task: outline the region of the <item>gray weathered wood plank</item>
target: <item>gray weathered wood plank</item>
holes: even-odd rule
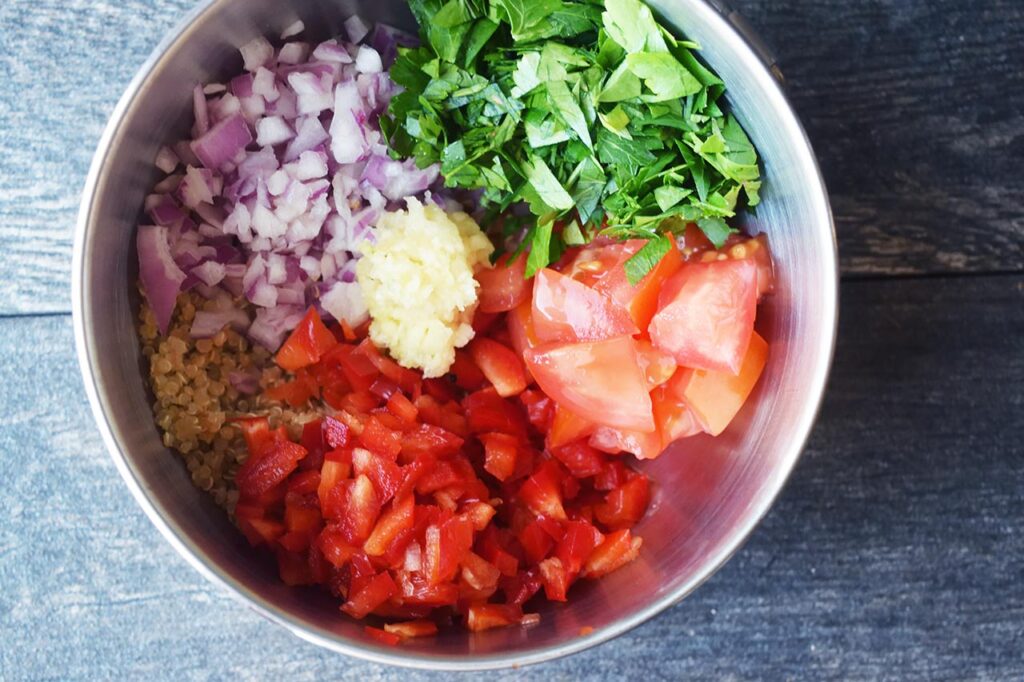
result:
[[[1018,180],[1024,152],[1024,73],[1014,47],[1024,43],[1024,6],[1015,0],[987,0],[969,5],[951,0],[890,0],[848,3],[835,0],[737,0],[736,4],[780,54],[794,100],[822,160],[838,222],[843,270],[846,275],[1024,270],[1024,187]],[[0,314],[69,310],[67,287],[73,222],[88,163],[106,119],[127,82],[161,36],[192,4],[190,0],[66,1],[9,0],[0,4],[0,71],[5,83],[0,99],[0,269]]]
[[[973,278],[845,283],[840,340],[828,398],[807,450],[776,506],[736,557],[688,600],[621,638],[584,654],[527,670],[486,675],[486,679],[931,679],[1020,679],[1024,674],[1024,539],[1024,420],[1024,275]],[[0,679],[402,679],[435,679],[330,655],[258,618],[203,580],[165,543],[136,506],[106,455],[86,407],[74,355],[70,321],[65,315],[0,320],[0,501]]]

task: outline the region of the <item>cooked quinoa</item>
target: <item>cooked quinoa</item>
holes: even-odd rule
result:
[[[247,456],[247,450],[239,428],[229,422],[234,417],[254,415],[267,416],[274,425],[285,424],[296,439],[301,431],[301,424],[312,416],[294,411],[262,396],[263,389],[280,381],[283,372],[271,362],[272,355],[265,349],[252,344],[243,336],[227,327],[210,339],[191,339],[189,332],[196,310],[213,309],[213,303],[189,292],[179,297],[174,318],[166,336],[159,335],[153,313],[144,300],[140,308],[139,333],[143,354],[148,360],[149,382],[154,397],[153,412],[165,446],[178,452],[183,458],[196,486],[210,493],[217,504],[232,512],[239,496],[234,484],[235,472]],[[259,377],[260,391],[251,396],[241,394],[230,384],[229,374],[234,371],[252,372]],[[240,299],[234,303],[246,311],[251,305]]]

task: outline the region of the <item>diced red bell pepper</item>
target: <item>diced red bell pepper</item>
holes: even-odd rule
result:
[[[400,467],[393,461],[374,452],[356,447],[352,452],[352,457],[354,473],[358,476],[363,475],[367,476],[373,484],[377,494],[378,502],[382,505],[388,502],[400,486],[404,477]]]
[[[402,532],[413,527],[414,519],[414,497],[410,495],[402,499],[395,499],[388,510],[379,519],[369,537],[363,545],[364,551],[371,556],[382,556]]]
[[[338,344],[337,339],[323,323],[315,308],[311,306],[304,317],[279,350],[275,358],[276,363],[284,369],[293,372],[299,369],[319,362],[321,358]]]
[[[322,530],[315,543],[317,547],[327,561],[337,568],[341,568],[349,562],[354,555],[358,552],[358,548],[348,543],[339,528],[335,525],[328,525]]]
[[[312,583],[312,577],[307,558],[304,554],[289,551],[279,548],[276,552],[279,574],[283,582],[287,585],[292,586],[307,585]]]
[[[379,515],[381,506],[378,495],[370,479],[364,475],[359,475],[348,488],[345,503],[345,510],[339,522],[339,528],[347,541],[353,544],[361,545],[369,536],[373,529]]]
[[[402,447],[402,434],[385,427],[376,415],[371,415],[364,423],[363,431],[358,437],[359,442],[366,448],[393,461],[396,459]]]
[[[516,467],[516,458],[519,441],[512,436],[504,433],[489,433],[478,436],[485,448],[485,458],[484,469],[500,481],[505,481],[513,475]]]
[[[431,636],[437,634],[438,630],[436,623],[423,619],[387,624],[383,627],[386,631],[402,638],[414,638]]]
[[[566,445],[550,449],[551,454],[563,464],[575,478],[586,478],[596,476],[604,470],[606,463],[606,459],[604,455],[584,441],[577,441]]]
[[[387,408],[389,412],[399,419],[409,424],[415,424],[418,416],[418,411],[414,404],[401,392],[396,392],[387,400]]]
[[[499,396],[506,398],[520,394],[527,386],[527,377],[525,367],[521,358],[512,350],[489,338],[477,338],[472,341],[469,347],[469,351],[474,361],[494,387]]]
[[[401,455],[406,458],[415,458],[425,454],[430,454],[436,458],[444,458],[456,453],[463,447],[464,440],[453,433],[439,426],[428,424],[421,424],[417,429],[403,433],[401,443]]]
[[[367,635],[385,645],[390,646],[397,646],[401,640],[401,638],[399,634],[370,626],[365,626],[364,631]],[[384,628],[388,628],[387,624]]]
[[[550,431],[556,409],[556,404],[540,390],[533,389],[525,391],[518,396],[526,411],[529,422],[539,434],[545,434]]]
[[[472,587],[476,590],[492,590],[496,588],[501,574],[498,568],[480,556],[470,551],[466,553],[461,562],[462,570],[462,578]]]
[[[488,380],[467,349],[457,349],[455,355],[455,359],[449,371],[455,376],[456,384],[465,391],[474,391],[483,388]]]
[[[633,527],[643,516],[646,511],[650,499],[649,484],[648,478],[643,475],[637,475],[611,491],[605,496],[605,501],[595,507],[594,512],[597,519],[609,529],[616,530]]]
[[[445,583],[434,585],[430,584],[424,577],[417,573],[402,572],[399,577],[401,598],[405,604],[436,606],[454,605],[458,598],[458,587],[453,583]]]
[[[541,589],[542,585],[538,569],[534,568],[522,571],[510,577],[506,577],[501,580],[501,588],[505,595],[506,601],[510,604],[520,606],[531,598]]]
[[[567,519],[562,500],[561,483],[565,475],[558,464],[551,459],[541,464],[538,469],[521,485],[518,496],[534,514],[541,514],[560,521]]]
[[[570,578],[559,557],[549,557],[537,565],[539,569],[546,596],[548,600],[564,602],[568,600],[566,595],[570,582]]]
[[[563,538],[559,541],[555,554],[560,560],[562,565],[570,575],[576,575],[581,569],[593,551],[604,539],[603,534],[589,522],[577,519],[566,523]]]
[[[466,616],[466,625],[469,630],[477,632],[499,627],[517,624],[522,620],[522,613],[519,606],[499,604],[475,604],[469,607]]]
[[[592,553],[585,564],[583,572],[584,577],[595,578],[605,575],[617,569],[634,560],[638,555],[642,539],[631,535],[628,529],[611,532],[605,539]]]
[[[237,525],[251,545],[255,546],[263,544],[270,545],[285,533],[285,525],[279,522],[261,518],[247,518],[240,516],[236,516]]]
[[[361,619],[398,592],[398,587],[389,573],[385,571],[374,576],[360,589],[349,595],[349,599],[340,609],[356,619]]]
[[[516,535],[528,562],[534,564],[538,563],[546,557],[554,545],[554,540],[537,521],[533,521],[520,530]]]
[[[471,520],[457,515],[439,526],[435,525],[428,527],[426,531],[424,551],[424,574],[430,584],[435,585],[449,581],[454,577],[460,563],[465,557],[473,543],[473,528]]]
[[[527,437],[526,420],[520,407],[514,403],[504,399],[492,387],[469,394],[463,402],[471,433],[499,432],[506,433],[525,441]]]
[[[302,446],[287,440],[277,440],[272,444],[260,444],[258,453],[250,451],[249,457],[238,470],[235,479],[241,498],[258,497],[285,481],[296,468],[307,452]]]

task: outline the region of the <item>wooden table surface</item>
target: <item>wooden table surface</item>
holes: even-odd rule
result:
[[[1024,93],[1024,4],[1017,0],[742,0],[734,3],[777,51],[792,96],[822,163],[837,220],[843,274],[840,337],[828,396],[808,448],[778,503],[737,556],[688,600],[609,644],[550,664],[487,678],[934,679],[1021,679],[1024,675]],[[0,679],[415,679],[430,677],[346,659],[307,645],[243,608],[192,570],[160,537],[131,498],[104,450],[86,404],[73,348],[68,288],[72,227],[87,165],[107,116],[134,71],[191,0],[4,0],[0,10],[0,422]]]

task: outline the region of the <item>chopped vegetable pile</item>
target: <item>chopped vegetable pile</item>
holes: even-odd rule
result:
[[[692,221],[719,247],[732,232],[726,223],[744,197],[748,206],[757,205],[760,179],[756,152],[740,125],[718,105],[724,83],[694,57],[695,44],[672,37],[640,0],[575,1],[571,0],[410,0],[420,25],[424,45],[400,50],[390,75],[406,91],[391,99],[387,132],[396,155],[414,158],[422,168],[439,162],[446,186],[480,190],[482,203],[500,214],[521,200],[529,203],[527,276],[557,259],[566,245],[579,245],[599,231],[616,237],[650,240],[626,267],[631,283],[640,280],[670,249],[665,230],[680,232]],[[514,234],[523,222],[504,218],[505,232]]]
[[[694,57],[695,44],[673,38],[640,0],[410,0],[424,44],[385,26],[369,27],[355,16],[345,22],[346,39],[307,44],[300,21],[284,31],[279,47],[260,37],[241,47],[245,72],[225,84],[196,85],[192,139],[160,149],[155,163],[164,175],[144,203],[149,222],[139,227],[137,241],[143,303],[139,326],[163,442],[183,455],[194,482],[225,507],[251,544],[272,551],[285,584],[322,586],[377,641],[391,646],[456,623],[472,631],[538,623],[540,599],[564,603],[577,580],[600,578],[642,557],[638,529],[650,504],[672,504],[626,456],[653,460],[687,437],[720,434],[736,420],[767,363],[770,345],[754,330],[759,302],[773,291],[775,278],[766,235],[745,236],[725,223],[741,207],[758,203],[758,158],[741,126],[718,105],[724,84]]]

